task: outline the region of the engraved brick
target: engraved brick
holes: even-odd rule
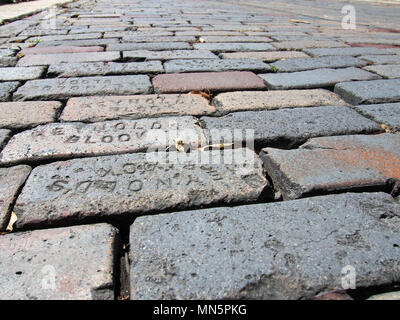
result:
[[[45,71],[45,67],[12,67],[10,68],[0,68],[0,81],[5,81],[26,80],[30,80],[39,78]]]
[[[309,107],[333,105],[347,105],[339,96],[325,89],[312,89],[310,90],[290,90],[258,91],[248,91],[230,92],[218,94],[213,100],[213,105],[216,106],[218,114],[225,114],[236,111],[257,110],[268,110],[284,108],[305,107]]]
[[[33,171],[15,205],[15,212],[19,218],[16,224],[16,228],[24,228],[36,225],[58,225],[86,219],[114,217],[116,219],[133,219],[137,214],[162,211],[169,209],[181,209],[219,203],[249,202],[258,199],[268,183],[263,175],[262,162],[253,151],[246,149],[231,149],[223,151],[194,151],[187,153],[173,151],[161,154],[152,153],[131,154],[93,158],[77,159],[36,167]]]
[[[113,279],[114,271],[114,260],[118,253],[117,249],[119,236],[116,228],[106,224],[96,224],[85,226],[78,226],[45,230],[40,230],[4,235],[0,237],[0,298],[14,300],[113,300],[115,284]]]
[[[117,63],[111,62],[103,62],[81,63],[63,63],[50,65],[48,69],[48,74],[55,74],[59,77],[77,77],[84,76],[107,75],[139,74],[142,73],[161,73],[165,71],[160,61],[149,61],[147,62]]]
[[[7,168],[0,168],[0,231],[5,231],[8,225],[11,213],[12,207],[19,191],[29,174],[31,170],[30,166],[23,165]]]
[[[400,79],[393,79],[389,80],[360,81],[355,82],[339,83],[335,86],[335,93],[339,94],[343,99],[350,103],[355,104],[371,104],[378,103],[395,102],[400,101],[400,94],[399,90],[400,84]]]
[[[268,65],[259,60],[240,59],[224,59],[226,60],[217,59],[213,60],[198,59],[194,60],[174,60],[168,61],[164,63],[164,67],[167,73],[197,72],[208,71],[226,71],[235,70],[262,71],[270,71],[273,69]]]
[[[40,55],[45,54],[50,54],[71,53],[78,53],[95,52],[99,52],[104,51],[104,48],[100,46],[81,47],[73,46],[48,46],[46,47],[38,47],[26,48],[21,51],[21,53],[25,55],[40,54]]]
[[[282,109],[267,111],[248,111],[232,113],[219,118],[215,117],[202,117],[201,119],[209,144],[214,144],[222,142],[226,143],[244,140],[245,136],[242,137],[234,135],[235,130],[254,130],[253,137],[256,145],[269,146],[284,144],[285,145],[294,146],[312,137],[321,136],[377,132],[382,130],[378,124],[360,115],[356,111],[344,106],[321,106],[323,107]]]
[[[400,253],[398,246],[400,239],[397,220],[400,213],[400,204],[386,193],[347,193],[274,203],[266,203],[242,206],[214,208],[159,215],[145,216],[137,218],[130,229],[130,267],[131,299],[229,299],[310,299],[319,293],[341,288],[346,265],[356,269],[356,285],[359,289],[374,286],[382,286],[399,280]]]
[[[262,156],[265,167],[274,184],[281,192],[285,200],[298,198],[304,196],[324,192],[346,191],[366,187],[385,187],[387,180],[391,178],[400,179],[400,134],[390,134],[386,133],[379,135],[359,135],[328,137],[314,138],[296,150],[284,150],[268,148],[263,149]]]
[[[134,51],[123,51],[123,58],[136,59],[159,60],[184,59],[217,59],[219,58],[210,51],[206,50],[183,50],[161,51],[138,50]]]
[[[224,59],[256,59],[265,61],[270,62],[282,59],[303,58],[310,58],[307,54],[297,51],[273,51],[269,52],[239,52],[225,53],[221,53],[220,56]]]
[[[184,144],[196,146],[204,142],[203,133],[195,118],[188,116],[181,117],[170,117],[134,120],[119,120],[100,122],[88,124],[78,122],[68,123],[54,123],[41,126],[14,135],[5,147],[0,155],[0,163],[7,164],[25,161],[33,161],[51,159],[64,159],[79,156],[92,156],[145,151],[149,149],[159,148],[163,150],[170,146],[175,146],[176,139],[181,139]]]
[[[380,79],[380,76],[377,75],[358,68],[350,67],[349,68],[337,69],[330,69],[326,68],[304,71],[289,73],[263,74],[258,75],[265,80],[268,88],[273,90],[280,89],[312,88],[335,86],[334,85],[339,82],[358,80],[369,80]]]
[[[60,117],[61,121],[74,121],[95,122],[116,119],[135,119],[164,116],[168,116],[191,115],[196,116],[212,114],[215,112],[215,107],[209,105],[208,101],[200,96],[183,94],[179,95],[172,94],[170,95],[151,95],[129,96],[115,96],[70,98]]]
[[[17,66],[47,65],[60,63],[65,62],[79,62],[102,61],[111,61],[120,59],[120,53],[108,51],[109,52],[90,52],[78,53],[52,54],[40,55],[42,54],[30,55],[25,56],[17,62]]]
[[[195,90],[211,90],[215,91],[230,90],[260,89],[265,87],[265,86],[261,78],[251,72],[243,71],[234,71],[230,72],[211,72],[197,73],[175,74],[156,75],[153,79],[154,91],[162,93],[185,92]]]
[[[273,51],[276,49],[268,43],[243,43],[237,42],[239,43],[197,43],[193,44],[193,48],[200,50],[207,50],[215,52],[238,51],[242,52],[245,51]]]
[[[30,128],[39,125],[55,121],[57,112],[62,106],[61,102],[49,101],[36,101],[34,102],[6,102],[0,103],[0,128],[6,128],[16,130]]]
[[[62,79],[51,79],[35,80],[29,81],[18,90],[14,95],[17,100],[42,99],[42,100],[63,99],[75,96],[100,95],[119,94],[123,95],[127,94],[148,93],[151,89],[151,85],[148,76],[144,75],[128,75],[125,76],[91,77],[70,78]]]

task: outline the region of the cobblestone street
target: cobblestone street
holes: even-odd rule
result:
[[[76,0],[7,21],[0,26],[0,299],[116,299],[315,299],[319,300],[400,299],[400,2],[305,0],[300,1],[174,0]]]

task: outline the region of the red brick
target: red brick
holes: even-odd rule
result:
[[[153,85],[156,92],[162,93],[187,92],[194,90],[207,90],[214,91],[260,89],[265,87],[264,81],[255,74],[251,72],[207,72],[203,73],[172,74],[158,75],[153,80]]]

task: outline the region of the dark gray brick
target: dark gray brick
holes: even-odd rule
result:
[[[374,65],[370,66],[364,67],[365,70],[373,72],[385,78],[389,79],[393,79],[400,78],[400,65]]]
[[[136,59],[159,60],[186,59],[218,59],[218,57],[210,51],[206,50],[181,50],[161,51],[139,50],[134,51],[123,51],[123,58]]]
[[[365,105],[355,106],[354,108],[358,111],[370,118],[380,123],[385,124],[389,126],[396,131],[400,131],[400,103],[389,103],[387,104],[379,104]]]
[[[131,227],[130,233],[131,283],[131,299],[308,299],[318,294],[342,288],[344,267],[351,266],[356,270],[356,288],[382,285],[400,280],[398,269],[400,259],[398,225],[400,206],[389,195],[382,193],[353,194],[349,193],[277,203],[262,204],[225,208],[218,208],[142,217],[138,218]],[[381,219],[389,213],[392,219]]]

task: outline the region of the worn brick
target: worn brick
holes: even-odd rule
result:
[[[120,59],[120,52],[110,52],[90,52],[78,53],[52,54],[40,55],[42,54],[30,55],[25,56],[17,62],[17,66],[47,65],[60,63],[65,62],[79,62],[102,61],[112,61]]]
[[[18,60],[18,58],[17,57],[13,57],[9,56],[10,57],[0,57],[0,67],[13,67],[17,64]]]
[[[5,101],[9,101],[11,97],[12,92],[13,92],[19,87],[21,83],[16,81],[11,81],[13,82],[4,82],[0,83],[0,102]]]
[[[57,35],[47,35],[38,37],[34,37],[27,40],[30,41],[34,41],[32,42],[38,41],[42,42],[51,41],[75,40],[90,39],[97,39],[101,38],[102,34],[100,33],[83,33],[81,34],[77,34]]]
[[[0,150],[1,150],[5,143],[9,138],[11,135],[11,131],[6,129],[0,129]]]
[[[23,165],[7,168],[0,168],[0,231],[5,231],[8,225],[13,205],[16,199],[17,195],[29,174],[31,170],[30,166]]]
[[[132,219],[138,214],[163,211],[169,209],[182,209],[218,203],[227,203],[248,202],[257,200],[269,183],[263,175],[262,163],[253,151],[240,149],[224,151],[223,156],[219,151],[194,151],[188,154],[174,151],[162,155],[170,157],[168,163],[158,154],[130,154],[95,158],[77,159],[36,167],[33,171],[15,205],[15,212],[19,218],[16,224],[17,228],[32,227],[36,225],[60,225],[85,219],[114,217],[116,219]],[[226,164],[219,161],[219,157],[232,160]],[[201,161],[200,157],[207,158],[211,162]]]
[[[223,60],[217,59],[211,60],[199,59],[194,60],[175,60],[167,61],[164,65],[165,71],[168,73],[197,72],[210,71],[218,71],[216,72],[225,71],[235,70],[258,71],[270,71],[273,69],[268,65],[259,60],[239,59],[227,59]]]
[[[0,237],[0,298],[14,300],[110,300],[114,299],[114,289],[116,285],[113,278],[114,272],[114,260],[118,253],[117,249],[119,236],[117,229],[108,224],[94,224],[94,225],[70,227],[9,234]]]
[[[400,254],[397,247],[400,240],[397,221],[400,214],[400,204],[384,193],[347,193],[276,203],[266,203],[243,206],[214,208],[176,213],[139,217],[130,228],[130,253],[131,299],[309,299],[320,293],[329,292],[342,286],[344,267],[350,265],[356,269],[356,288],[377,286],[398,281]],[[392,219],[381,219],[389,214]]]
[[[316,48],[340,48],[347,47],[347,45],[342,42],[330,40],[322,40],[318,41],[314,40],[296,40],[294,41],[286,41],[276,42],[270,43],[277,49],[293,49]]]
[[[39,78],[45,71],[45,67],[12,67],[10,68],[0,68],[0,81],[5,81],[26,80],[30,80]]]
[[[265,61],[270,62],[282,59],[303,58],[309,58],[309,56],[302,52],[294,51],[272,51],[270,52],[239,52],[225,53],[221,53],[220,56],[224,59],[256,59]]]
[[[119,43],[119,39],[115,38],[111,39],[94,39],[76,40],[72,40],[52,41],[40,42],[34,47],[45,47],[64,46],[79,46],[83,47],[92,46],[104,46],[113,43]]]
[[[370,118],[382,124],[389,125],[393,130],[400,131],[400,103],[389,103],[387,104],[379,104],[365,105],[355,106],[354,108],[358,111]]]
[[[91,77],[70,78],[62,79],[51,79],[35,80],[29,81],[24,85],[14,94],[14,98],[18,100],[43,99],[43,100],[62,99],[75,96],[100,95],[120,94],[123,95],[127,94],[148,93],[151,89],[151,84],[147,75],[127,75],[125,76]]]
[[[271,39],[267,37],[257,36],[202,36],[199,38],[200,42],[209,43],[216,43],[233,42],[237,42],[235,43],[242,42],[251,42],[255,43],[258,42],[269,42],[273,41]]]
[[[367,55],[371,55],[390,54],[389,50],[384,49],[369,47],[349,47],[347,48],[342,48],[339,50],[336,48],[324,48],[308,49],[304,49],[303,51],[308,54],[312,56],[327,56],[338,55],[342,56],[345,55],[356,56]]]
[[[38,47],[26,48],[21,51],[22,54],[27,55],[37,54],[41,55],[46,54],[51,54],[72,53],[80,53],[95,52],[99,52],[104,51],[104,48],[100,46],[79,47],[71,46],[49,46],[47,47]]]
[[[75,77],[84,76],[107,75],[120,75],[129,74],[152,73],[161,73],[165,71],[160,61],[149,61],[147,62],[117,63],[111,62],[103,62],[81,63],[63,63],[50,65],[48,69],[48,74],[52,75],[54,74],[59,76],[57,77]]]
[[[385,134],[378,135],[358,135],[314,138],[296,150],[284,150],[268,148],[263,149],[261,156],[264,161],[264,165],[276,188],[280,190],[284,199],[293,199],[308,195],[344,190],[359,189],[365,187],[385,187],[387,179],[394,178],[400,179],[400,134]]]
[[[230,43],[197,43],[193,44],[193,48],[200,50],[207,50],[215,52],[238,51],[242,52],[245,51],[275,51],[274,47],[267,43],[243,43],[239,42],[235,43],[234,42]]]
[[[5,147],[0,155],[0,163],[7,164],[28,161],[63,159],[74,157],[104,155],[133,152],[143,152],[149,149],[159,148],[163,150],[170,146],[175,146],[175,139],[180,139],[186,144],[196,146],[204,143],[204,137],[201,129],[196,123],[196,119],[189,116],[169,117],[134,120],[116,120],[87,124],[79,122],[67,123],[53,123],[37,127],[14,135]]]
[[[62,106],[61,102],[49,101],[37,101],[33,102],[6,102],[0,103],[0,127],[15,130],[30,128],[39,125],[55,121],[57,112]]]
[[[150,42],[143,43],[130,42],[126,43],[120,43],[110,44],[106,47],[108,51],[123,51],[146,50],[154,50],[158,51],[163,50],[183,50],[192,48],[189,43],[185,42],[168,42],[148,43]]]
[[[297,108],[261,111],[248,111],[232,113],[219,118],[213,117],[201,117],[204,126],[209,145],[222,142],[227,143],[234,141],[242,142],[246,136],[234,136],[235,130],[253,130],[253,137],[255,144],[265,146],[285,145],[294,146],[312,137],[322,136],[376,132],[381,130],[380,126],[376,123],[360,115],[355,111],[343,106],[321,106],[323,107],[303,108]]]
[[[272,66],[276,68],[278,72],[293,72],[309,70],[324,68],[338,68],[366,66],[367,62],[355,57],[349,56],[324,56],[324,57],[296,59],[283,60],[273,63]]]
[[[360,59],[367,60],[365,61],[371,62],[378,65],[383,64],[400,64],[400,55],[363,55],[365,56],[360,56]]]
[[[154,36],[148,35],[150,36],[130,35],[126,35],[128,36],[123,36],[122,39],[125,43],[128,42],[138,42],[136,43],[145,42],[155,42],[153,43],[160,42],[194,42],[196,41],[196,37],[192,36]]]
[[[364,67],[365,70],[373,72],[385,78],[390,79],[400,78],[400,65],[372,65],[374,66],[370,66]]]
[[[352,104],[371,104],[391,102],[395,102],[400,101],[400,94],[399,90],[400,84],[400,79],[392,79],[390,80],[385,80],[363,81],[339,83],[335,86],[335,93],[339,94],[342,98]]]
[[[244,34],[243,33],[236,31],[177,31],[176,33],[175,31],[175,36],[241,36]]]
[[[358,68],[352,67],[347,68],[335,69],[324,68],[312,70],[289,73],[259,74],[259,76],[264,79],[269,89],[284,89],[307,88],[329,87],[334,85],[339,82],[358,80],[369,80],[380,79],[380,76]]]
[[[312,89],[310,90],[292,90],[256,91],[245,91],[221,93],[214,98],[212,102],[216,107],[218,114],[225,114],[236,111],[257,110],[268,110],[284,108],[303,107],[309,107],[333,105],[347,105],[339,96],[325,89]]]
[[[206,50],[183,50],[159,51],[139,50],[134,51],[123,51],[123,58],[134,59],[159,60],[184,59],[218,59],[218,57],[210,51]]]
[[[163,93],[186,92],[194,90],[210,90],[214,91],[256,89],[264,88],[265,86],[261,78],[251,72],[245,71],[233,71],[229,72],[212,72],[196,73],[174,74],[158,75],[152,79],[155,92]]]
[[[201,96],[181,94],[179,95],[172,94],[170,95],[151,95],[129,96],[121,96],[70,98],[59,119],[65,121],[74,121],[95,122],[116,119],[135,119],[155,117],[170,115],[170,116],[187,115],[197,116],[211,114],[215,113],[215,107],[209,105],[208,101]]]

